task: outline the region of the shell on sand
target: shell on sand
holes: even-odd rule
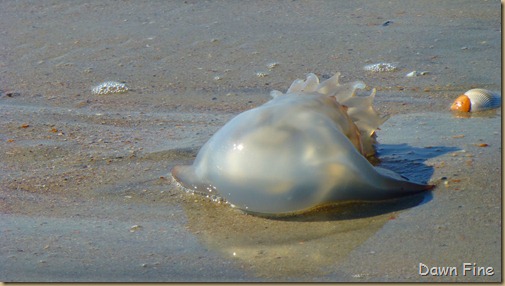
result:
[[[455,100],[451,106],[451,110],[466,112],[474,112],[498,108],[501,106],[501,96],[491,91],[484,89],[477,88],[466,91],[463,95],[461,95]]]

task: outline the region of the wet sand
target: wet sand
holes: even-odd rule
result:
[[[252,281],[501,282],[501,110],[464,117],[447,112],[452,99],[473,87],[501,90],[500,56],[501,40],[500,5],[494,1],[334,1],[236,2],[228,1],[142,2],[138,1],[106,2],[10,1],[0,3],[2,55],[0,59],[0,162],[0,281]],[[378,153],[382,165],[412,179],[438,184],[432,193],[383,203],[344,205],[293,219],[268,219],[246,215],[223,204],[185,193],[172,182],[168,171],[177,164],[190,164],[199,149],[215,131],[236,114],[266,102],[272,89],[285,91],[293,81],[311,71],[325,78],[340,70],[343,82],[360,79],[377,90],[376,109],[392,117],[378,130]],[[126,83],[130,90],[124,94],[93,95],[90,88],[109,79]],[[459,275],[419,275],[419,263],[434,267],[458,267]],[[493,276],[462,275],[462,263],[494,268]],[[398,65],[397,71],[376,73],[363,70],[364,65],[387,61]],[[429,72],[416,77],[404,77],[413,70]]]

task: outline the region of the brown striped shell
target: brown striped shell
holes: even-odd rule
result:
[[[468,112],[474,112],[498,108],[501,106],[501,96],[495,93],[485,89],[478,88],[469,90],[455,100],[451,106],[451,110],[457,111]]]

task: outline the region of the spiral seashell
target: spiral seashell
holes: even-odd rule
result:
[[[498,108],[501,106],[501,96],[488,90],[479,88],[469,90],[455,100],[451,106],[451,110],[457,111],[468,112],[474,112]]]
[[[374,154],[375,130],[388,118],[379,115],[372,105],[375,94],[375,89],[370,96],[355,96],[355,89],[366,87],[364,83],[360,81],[339,84],[339,73],[321,83],[315,74],[309,74],[306,80],[295,80],[286,93],[276,91],[272,93],[273,100],[238,115],[217,131],[201,149],[192,165],[186,166],[175,166],[172,170],[173,178],[189,192],[201,193],[211,198],[216,195],[224,198],[228,203],[247,212],[269,216],[281,215],[304,212],[322,205],[348,201],[382,200],[429,190],[432,186],[414,183],[391,171],[372,166],[366,157]]]

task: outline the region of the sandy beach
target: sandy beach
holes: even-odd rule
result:
[[[502,255],[501,109],[465,115],[449,112],[451,101],[472,87],[501,92],[501,7],[498,1],[192,1],[22,1],[0,1],[0,162],[0,282],[147,282],[242,281],[376,282],[502,282]],[[429,193],[373,204],[350,204],[294,218],[272,219],[253,216],[180,190],[169,175],[172,166],[192,163],[200,147],[226,122],[241,112],[268,102],[272,89],[285,92],[291,83],[311,72],[325,79],[341,71],[341,82],[361,80],[368,85],[363,95],[376,88],[375,106],[380,113],[392,116],[377,131],[380,165],[414,180],[438,185]],[[126,93],[94,95],[91,88],[105,81],[123,82],[130,89]],[[363,66],[382,62],[395,64],[396,70],[388,72],[367,72]],[[419,76],[405,76],[416,70]]]

